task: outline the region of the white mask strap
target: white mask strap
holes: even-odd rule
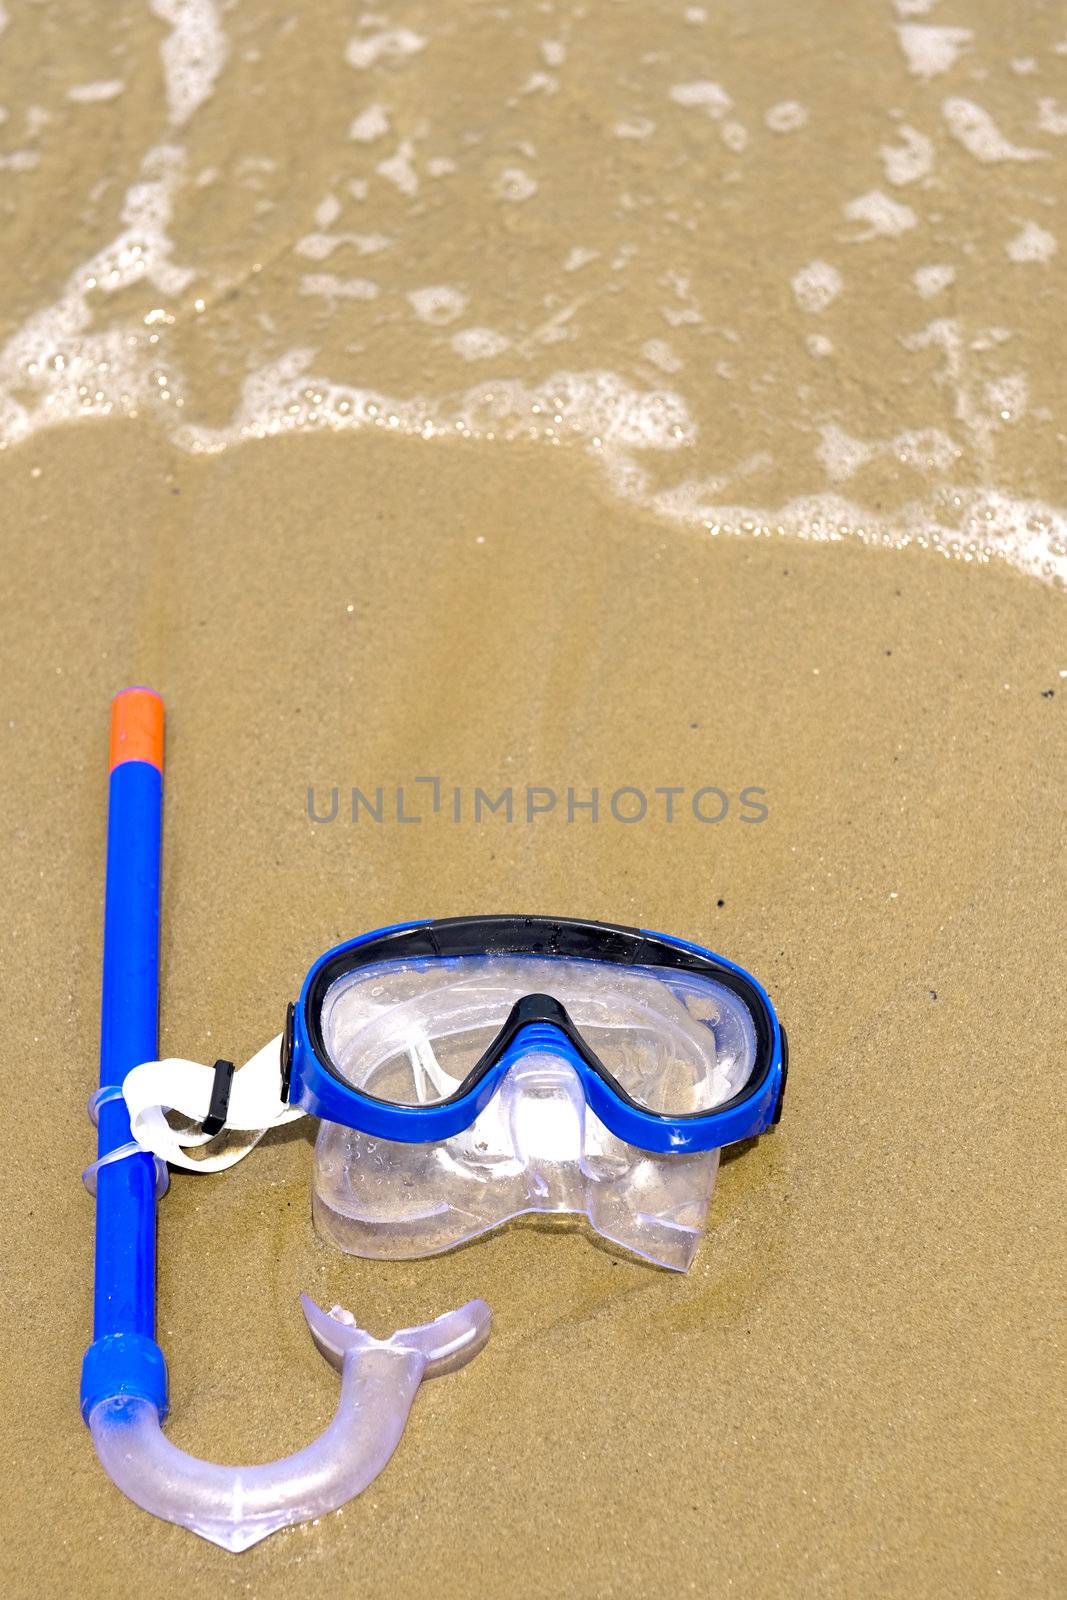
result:
[[[139,1148],[151,1152],[174,1167],[203,1172],[220,1171],[243,1159],[269,1129],[295,1120],[305,1113],[281,1100],[280,1056],[282,1035],[278,1035],[233,1074],[225,1120],[226,1131],[251,1135],[244,1140],[229,1140],[224,1151],[197,1159],[186,1155],[186,1150],[207,1144],[214,1136],[200,1128],[177,1131],[166,1120],[165,1112],[171,1109],[201,1125],[209,1116],[216,1069],[178,1057],[143,1063],[128,1072],[121,1089],[129,1114],[132,1134]]]

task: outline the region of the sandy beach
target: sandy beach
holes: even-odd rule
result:
[[[3,191],[0,501],[6,577],[0,642],[10,1103],[0,1444],[9,1479],[0,1578],[5,1595],[440,1596],[1046,1597],[1062,1593],[1062,1159],[1064,710],[1067,700],[1063,372],[1053,342],[1063,295],[1067,42],[1057,7],[902,2],[844,21],[836,8],[551,8],[409,7],[370,21],[328,4],[313,19],[265,2],[225,8],[148,7],[9,8],[0,39],[0,133]],[[413,916],[516,910],[588,916],[666,930],[716,948],[760,976],[789,1028],[793,1062],[782,1128],[724,1157],[704,1243],[685,1276],[643,1265],[568,1219],[524,1220],[435,1260],[389,1263],[346,1258],[315,1237],[309,1211],[313,1129],[281,1130],[235,1172],[175,1179],[159,1210],[159,1335],[171,1370],[170,1438],[208,1458],[263,1460],[300,1447],[331,1415],[338,1383],[307,1337],[297,1297],[342,1303],[377,1334],[480,1295],[494,1308],[493,1338],[470,1367],[422,1388],[397,1455],[368,1491],[339,1512],[233,1557],[128,1504],[99,1469],[77,1407],[78,1367],[90,1334],[93,1206],[78,1180],[94,1149],[84,1103],[96,1081],[110,696],[135,681],[157,687],[168,707],[160,1041],[162,1053],[244,1060],[275,1032],[312,959],[341,938]],[[515,819],[431,810],[423,776],[453,791],[514,789]],[[350,791],[382,787],[383,821],[351,820]],[[649,797],[646,815],[621,822],[609,802],[623,788]],[[722,821],[702,821],[688,801],[702,789],[728,797]],[[741,820],[744,789],[763,791],[765,820]],[[527,821],[528,787],[558,798]],[[566,811],[597,789],[601,814]],[[685,794],[670,821],[657,789]],[[398,785],[420,823],[397,820]]]

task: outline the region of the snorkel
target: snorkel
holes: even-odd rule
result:
[[[88,1104],[98,1128],[98,1157],[83,1176],[96,1201],[94,1336],[82,1364],[81,1409],[102,1466],[121,1491],[147,1511],[186,1528],[232,1552],[242,1551],[279,1528],[312,1519],[345,1503],[377,1477],[397,1446],[420,1380],[461,1367],[482,1347],[489,1333],[490,1311],[479,1299],[426,1325],[401,1330],[382,1342],[357,1327],[351,1314],[338,1307],[327,1314],[304,1296],[302,1303],[312,1338],[342,1377],[338,1408],[324,1432],[303,1450],[275,1462],[249,1467],[216,1466],[176,1448],[161,1431],[168,1404],[166,1363],[155,1337],[156,1202],[167,1188],[167,1165],[133,1141],[121,1084],[133,1067],[157,1056],[164,711],[160,697],[146,688],[129,688],[115,697],[112,712],[99,1087]]]

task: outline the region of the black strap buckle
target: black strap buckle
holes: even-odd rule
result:
[[[214,1064],[214,1078],[207,1115],[202,1122],[202,1130],[211,1137],[219,1133],[225,1128],[235,1068],[232,1061],[217,1059]]]

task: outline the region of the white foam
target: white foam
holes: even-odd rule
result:
[[[800,103],[794,100],[787,100],[778,103],[767,110],[764,116],[765,125],[774,132],[785,133],[798,129],[807,123],[809,116],[807,109]]]
[[[743,125],[735,120],[731,119],[721,123],[721,138],[726,147],[735,153],[742,153],[747,146],[748,142],[748,132]]]
[[[194,453],[215,454],[238,442],[286,433],[325,429],[340,431],[374,427],[425,438],[446,436],[498,441],[530,439],[557,445],[568,438],[610,458],[628,481],[627,463],[619,454],[628,450],[670,451],[692,442],[695,430],[681,397],[670,390],[637,390],[611,371],[558,372],[533,389],[517,379],[497,379],[433,402],[421,397],[401,400],[368,390],[337,385],[310,373],[311,351],[298,347],[281,360],[254,371],[245,381],[240,402],[230,422],[224,426],[186,425],[176,430],[175,443]]]
[[[341,206],[335,195],[327,194],[315,209],[314,218],[317,226],[321,229],[327,228],[340,216]]]
[[[956,269],[948,264],[931,264],[917,269],[913,275],[912,281],[919,295],[924,299],[932,298],[949,286],[956,279]]]
[[[42,428],[86,416],[137,415],[141,408],[182,407],[181,377],[156,351],[160,333],[145,331],[169,314],[156,307],[147,314],[138,332],[118,326],[94,332],[92,298],[147,282],[166,296],[179,295],[195,276],[191,270],[175,265],[167,232],[174,193],[184,169],[183,151],[163,145],[147,151],[139,180],[128,190],[121,212],[122,232],[70,275],[57,301],[31,315],[0,349],[0,438],[6,445],[20,441]]]
[[[389,129],[389,121],[387,113],[381,105],[375,103],[368,107],[351,122],[348,131],[348,139],[357,142],[369,143],[385,135]]]
[[[700,80],[672,86],[669,92],[671,101],[683,107],[702,109],[709,116],[716,119],[723,117],[732,109],[733,102],[721,85],[709,80]]]
[[[920,547],[969,564],[982,565],[1001,559],[1021,572],[1049,582],[1067,582],[1067,517],[1044,502],[1012,498],[996,490],[961,488],[945,495],[943,510],[932,513],[927,504],[910,501],[889,515],[874,514],[838,494],[826,493],[796,498],[775,510],[743,503],[709,502],[697,485],[684,485],[649,498],[649,508],[685,524],[701,526],[709,537],[788,538],[823,544],[855,541],[880,548]]]
[[[892,437],[882,448],[884,453],[893,455],[900,464],[924,471],[945,471],[962,458],[963,452],[950,436],[942,430],[934,428],[917,429],[906,429]]]
[[[229,46],[214,0],[151,0],[151,9],[159,17],[170,24],[171,30],[160,45],[167,101],[171,123],[175,128],[183,126],[210,95],[229,54]]]
[[[26,172],[36,169],[40,162],[40,155],[37,151],[26,149],[14,151],[0,157],[0,171],[21,172]]]
[[[916,213],[908,206],[892,199],[876,189],[843,206],[843,213],[849,220],[867,224],[866,228],[852,237],[854,243],[864,242],[879,237],[889,238],[896,237],[917,225]]]
[[[111,79],[94,81],[72,86],[67,90],[66,97],[69,101],[79,104],[91,104],[111,101],[123,92],[125,85],[122,79]]]
[[[844,481],[851,477],[878,454],[876,448],[850,435],[837,424],[827,424],[819,428],[819,442],[815,453],[830,479],[834,481]]]
[[[817,359],[823,359],[833,353],[834,347],[832,341],[823,334],[814,333],[806,336],[805,341],[806,348],[811,356]]]
[[[1010,342],[1013,336],[1010,329],[991,327],[967,337],[960,319],[942,317],[933,320],[923,329],[902,339],[903,346],[910,350],[941,349],[945,363],[933,380],[946,388],[952,396],[954,417],[968,433],[975,464],[986,474],[993,468],[995,434],[1014,416],[1013,405],[1017,410],[1020,374],[1002,374],[998,377],[987,377],[988,364],[984,362],[976,369],[970,358],[972,354],[984,355]],[[1002,393],[1012,397],[1009,404],[998,398]]]
[[[694,299],[690,276],[671,270],[659,280],[662,285],[671,287],[677,299],[683,302],[681,306],[666,305],[660,308],[660,314],[669,326],[677,328],[689,325],[701,325],[705,320]],[[618,269],[627,266],[635,247],[630,246],[620,250],[612,264]]]
[[[936,469],[944,471],[960,458],[961,451],[948,435],[939,429],[904,430],[887,440],[866,441],[853,436],[837,424],[825,424],[820,427],[816,455],[830,479],[836,482],[845,481],[870,462],[889,455],[902,465],[924,470]]]
[[[307,259],[318,261],[326,260],[340,247],[351,246],[362,256],[378,254],[389,247],[392,241],[385,235],[344,232],[332,233],[316,232],[301,237],[294,246],[295,251]]]
[[[600,258],[600,252],[596,249],[574,246],[570,251],[563,264],[563,270],[569,274]]]
[[[419,320],[437,326],[447,325],[461,316],[467,305],[467,297],[454,288],[444,285],[434,285],[411,291],[407,294],[407,298]]]
[[[321,298],[331,301],[338,299],[349,299],[363,301],[370,301],[378,298],[380,293],[379,285],[371,280],[357,277],[343,278],[335,274],[322,273],[318,274],[302,274],[300,281],[300,293],[305,296]]]
[[[799,307],[804,311],[815,314],[823,312],[838,296],[844,284],[839,270],[824,261],[818,259],[811,262],[796,273],[791,280],[794,296]]]
[[[511,339],[491,329],[483,327],[473,327],[457,331],[452,336],[450,342],[453,350],[465,360],[472,361],[492,358],[504,353],[511,348]]]
[[[1018,421],[1026,414],[1029,406],[1029,385],[1023,373],[1012,373],[987,382],[984,387],[986,402],[1001,421],[1007,423]]]
[[[294,246],[295,252],[311,260],[325,260],[331,255],[341,242],[341,235],[315,232],[301,237]]]
[[[900,144],[881,146],[879,152],[885,169],[887,180],[895,186],[905,186],[928,176],[933,166],[933,142],[917,130],[907,125],[902,125],[899,129]]]
[[[677,356],[665,340],[654,339],[645,342],[641,348],[641,352],[645,359],[649,361],[660,370],[668,374],[672,374],[681,370],[684,364],[681,359]]]
[[[975,566],[1001,561],[1044,582],[1064,582],[1067,577],[1067,518],[1044,501],[1010,498],[999,491],[962,489],[946,497],[954,516],[944,521],[919,502],[909,502],[890,517],[883,517],[832,494],[815,494],[791,501],[773,512],[745,506],[715,506],[703,523],[709,534],[783,536],[825,545],[855,540],[885,549],[924,549]]]
[[[1061,109],[1056,100],[1049,97],[1042,97],[1039,101],[1039,110],[1038,123],[1042,131],[1058,137],[1067,136],[1067,109]]]
[[[571,331],[568,326],[578,308],[579,302],[575,301],[563,306],[544,322],[535,328],[530,338],[541,345],[552,345],[563,341],[571,337]]]
[[[554,75],[539,70],[529,74],[520,88],[519,92],[522,96],[526,96],[537,93],[543,93],[547,96],[555,94],[559,88],[559,79]]]
[[[1031,220],[1006,245],[1006,253],[1012,261],[1019,264],[1028,263],[1048,263],[1057,252],[1057,241],[1054,235]]]
[[[926,80],[949,71],[956,63],[962,51],[973,39],[973,31],[968,28],[911,23],[897,26],[897,36],[907,61],[909,72]]]
[[[366,70],[384,59],[401,59],[418,53],[426,46],[426,38],[406,27],[385,30],[372,36],[352,38],[346,47],[345,58],[349,65],[359,70]]]
[[[538,186],[536,180],[521,168],[513,165],[504,169],[495,180],[492,186],[493,193],[498,199],[512,203],[521,203],[537,193]]]
[[[159,146],[148,151],[142,164],[142,176],[128,190],[120,213],[125,229],[112,243],[87,262],[83,281],[85,288],[111,292],[144,279],[168,295],[179,295],[195,277],[194,269],[175,266],[171,260],[173,246],[166,232],[171,219],[174,194],[185,171],[185,151],[174,146]]]
[[[942,112],[949,130],[968,152],[978,160],[987,163],[1003,161],[1028,162],[1045,158],[1048,152],[1014,145],[998,130],[989,113],[972,101],[959,97],[951,97],[942,103]]]
[[[640,141],[646,141],[655,130],[656,124],[653,119],[646,117],[636,117],[615,122],[612,130],[616,138]]]
[[[561,42],[554,40],[546,40],[541,43],[540,51],[545,64],[552,67],[559,67],[564,63],[566,56],[566,48]]]
[[[419,181],[413,160],[415,147],[411,140],[402,140],[394,155],[379,163],[374,170],[394,184],[401,193],[412,195],[418,191]]]

